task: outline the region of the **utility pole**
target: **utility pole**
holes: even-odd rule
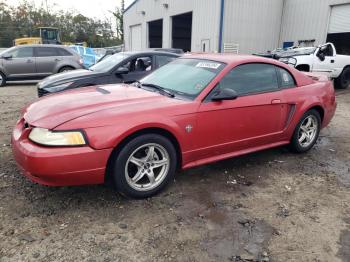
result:
[[[45,0],[46,8],[46,12],[49,13],[48,4],[48,0]]]

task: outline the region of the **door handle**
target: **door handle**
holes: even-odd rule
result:
[[[271,102],[271,104],[280,104],[281,102],[281,100],[279,99],[273,99]]]
[[[29,59],[25,62],[29,63],[33,63],[33,60]]]
[[[54,61],[59,62],[57,61],[61,61],[61,59],[56,58]]]
[[[336,61],[332,59],[330,62],[333,63]]]

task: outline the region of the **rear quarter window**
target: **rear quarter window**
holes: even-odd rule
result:
[[[279,80],[281,88],[288,88],[295,87],[296,85],[295,81],[293,77],[286,69],[280,68],[278,66],[277,70],[279,78]]]
[[[162,55],[157,55],[156,58],[156,68],[162,67],[163,66],[176,59],[177,57],[168,56]]]
[[[57,50],[58,54],[58,56],[72,56],[73,54],[66,50],[62,48],[58,48]]]

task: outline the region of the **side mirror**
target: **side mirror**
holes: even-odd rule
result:
[[[3,56],[2,54],[2,58],[7,60],[12,58],[12,55],[8,54],[4,54]]]
[[[213,101],[231,100],[233,100],[237,98],[238,96],[237,92],[233,90],[228,88],[224,88],[224,89],[218,91],[211,99]]]
[[[321,60],[319,61],[324,61],[325,59],[325,54],[321,51],[320,50],[317,54],[317,57]]]
[[[119,67],[115,73],[116,75],[120,75],[127,74],[129,73],[129,69],[124,67],[120,67],[120,69]]]

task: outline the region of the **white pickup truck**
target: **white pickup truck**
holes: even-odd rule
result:
[[[342,55],[337,55],[335,47],[332,43],[328,43],[316,47],[312,47],[296,48],[285,51],[279,54],[279,60],[292,66],[301,71],[312,72],[322,72],[326,73],[331,78],[335,80],[335,87],[338,88],[344,89],[350,86],[350,56]]]

